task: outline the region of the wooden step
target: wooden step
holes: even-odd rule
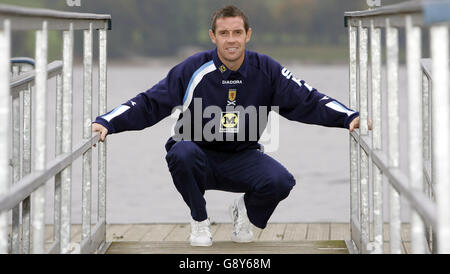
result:
[[[225,241],[213,242],[212,247],[191,247],[188,241],[181,241],[133,242],[113,242],[105,254],[349,254],[344,240],[335,240],[333,241],[258,241],[244,244]]]

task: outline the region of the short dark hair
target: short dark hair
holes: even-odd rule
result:
[[[234,17],[239,17],[243,18],[245,31],[248,32],[249,28],[249,22],[248,18],[243,11],[236,7],[237,6],[230,5],[222,8],[214,12],[211,19],[211,29],[214,34],[216,30],[216,23],[217,19],[223,18]]]

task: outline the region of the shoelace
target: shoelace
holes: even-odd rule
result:
[[[197,233],[201,232],[210,233],[210,231],[208,225],[204,223],[194,222],[193,225],[193,230],[194,234],[196,231]]]
[[[237,206],[235,206],[233,210],[234,216],[235,217],[234,222],[235,223],[234,230],[237,233],[241,231],[246,224],[247,226],[247,221],[245,217],[242,216],[242,214],[239,214],[239,211]]]

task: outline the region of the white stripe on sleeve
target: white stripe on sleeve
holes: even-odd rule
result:
[[[349,116],[355,113],[355,112],[348,109],[343,106],[335,101],[332,101],[325,105],[328,107],[339,112],[345,113]]]
[[[130,109],[130,107],[125,105],[121,105],[115,109],[110,113],[101,117],[104,119],[108,122],[109,122],[114,118],[122,114],[129,109]]]

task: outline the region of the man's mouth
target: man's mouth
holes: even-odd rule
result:
[[[227,47],[229,48],[225,48],[225,51],[229,53],[233,53],[237,52],[238,48],[239,47]]]

